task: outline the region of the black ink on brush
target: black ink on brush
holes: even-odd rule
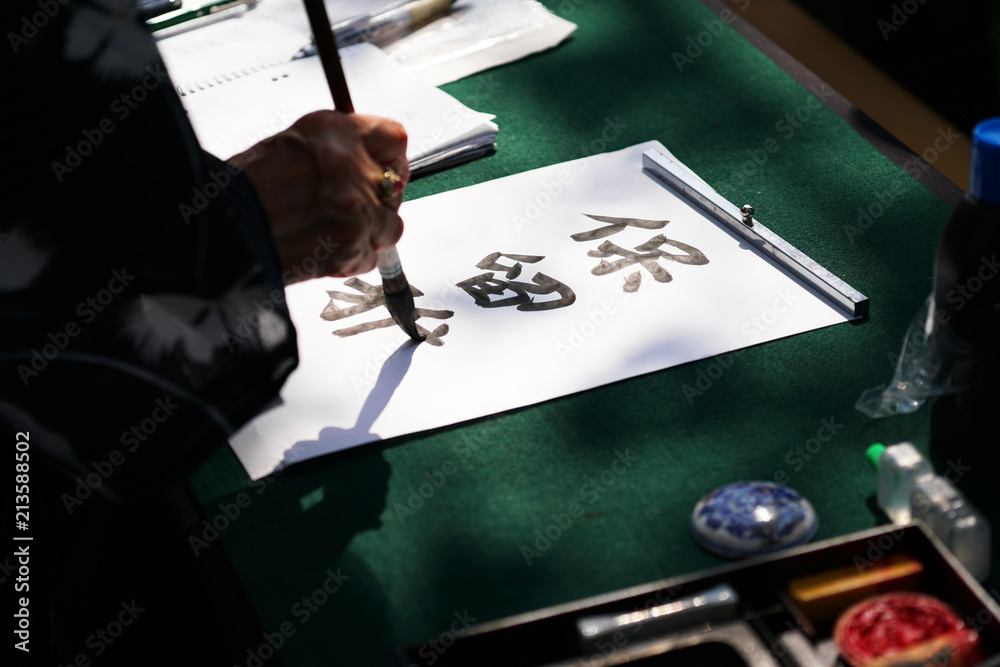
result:
[[[335,37],[330,24],[323,0],[304,0],[305,6],[317,51],[337,110],[346,113],[353,113],[354,109],[340,60]],[[418,342],[423,341],[426,337],[418,330],[413,295],[393,246],[379,253],[378,266],[382,279],[386,306],[392,318],[410,338]]]

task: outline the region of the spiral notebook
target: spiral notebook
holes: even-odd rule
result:
[[[334,108],[320,60],[315,57],[292,60],[292,56],[309,40],[307,35],[283,25],[246,16],[227,20],[159,41],[158,46],[200,142],[206,150],[224,159],[243,151],[259,141],[289,127],[298,118],[313,111]],[[341,58],[357,113],[387,117],[403,124],[409,136],[407,155],[414,176],[485,155],[493,149],[497,127],[491,115],[474,111],[446,93],[406,72],[374,45],[360,44],[341,49]]]

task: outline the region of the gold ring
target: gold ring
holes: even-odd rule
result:
[[[402,193],[404,188],[403,179],[393,169],[386,167],[381,182],[381,190],[379,198],[384,204],[392,204]]]

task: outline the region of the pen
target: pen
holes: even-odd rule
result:
[[[256,6],[258,0],[221,0],[190,10],[180,9],[159,15],[147,20],[147,24],[152,32],[197,19],[218,14],[222,12],[245,6],[249,10]]]
[[[182,4],[181,0],[138,0],[136,7],[137,13],[142,20],[146,21],[162,14],[175,11],[182,8]]]
[[[456,0],[414,0],[403,4],[397,4],[380,11],[345,20],[332,26],[337,45],[341,47],[368,41],[390,40],[413,26],[417,26],[444,12]],[[304,58],[316,54],[315,42],[302,48],[292,59]]]
[[[309,21],[322,66],[331,92],[336,110],[346,113],[353,113],[354,109],[338,52],[336,38],[331,28],[323,0],[304,0]],[[381,275],[386,306],[392,318],[409,337],[418,342],[423,341],[425,336],[419,333],[416,324],[415,306],[412,292],[401,265],[395,245],[377,252],[377,267]],[[391,170],[386,170],[386,180],[391,174],[400,180]]]

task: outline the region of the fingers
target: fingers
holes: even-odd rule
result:
[[[345,114],[334,111],[316,111],[300,118],[292,127],[300,127],[308,134],[323,133],[331,131],[343,134],[353,141],[356,137],[372,161],[381,166],[391,167],[402,176],[406,174],[408,180],[409,169],[406,159],[407,133],[401,124],[385,118],[360,114]]]
[[[313,139],[323,158],[319,169],[338,178],[343,170],[356,169],[365,175],[371,184],[374,195],[381,200],[383,175],[387,168],[395,171],[405,185],[409,179],[409,165],[406,156],[407,136],[404,128],[399,123],[379,117],[330,111],[318,111],[302,117],[290,129],[299,130],[308,137]],[[398,202],[386,202],[391,206],[398,206]]]
[[[405,185],[409,180],[409,164],[406,158],[407,136],[406,132],[402,125],[394,121],[379,117],[362,115],[355,115],[354,118],[358,125],[364,147],[373,160],[382,166],[391,168],[402,178]]]
[[[278,250],[293,280],[322,275],[344,277],[370,271],[375,265],[377,252],[396,243],[402,234],[403,222],[395,211],[402,197],[382,199],[385,168],[392,168],[405,180],[409,174],[405,153],[407,136],[399,124],[383,119],[323,110],[302,117],[288,129],[230,160],[242,167],[253,183],[269,216]]]
[[[283,244],[290,250],[282,254],[286,268],[291,269],[290,273],[300,279],[324,276],[345,277],[366,273],[375,268],[378,251],[395,243],[399,236],[393,230],[402,230],[402,222],[393,211],[383,208],[377,214],[383,218],[365,227],[355,227],[348,230],[346,225],[339,226],[339,234],[331,235],[316,234],[314,230],[300,232]],[[380,236],[376,229],[382,231]]]
[[[402,234],[403,222],[396,213],[402,197],[383,199],[384,192],[383,181],[386,168],[394,169],[405,184],[409,171],[405,154],[407,139],[406,132],[400,124],[383,118],[353,114],[347,115],[334,112],[327,112],[317,118],[323,125],[324,140],[319,145],[330,148],[323,156],[321,170],[329,176],[328,181],[335,190],[331,199],[334,207],[340,207],[349,212],[352,218],[371,221],[367,228],[371,245],[377,251],[395,244]],[[348,138],[346,155],[339,151],[335,138]],[[355,187],[345,190],[341,185],[345,182],[352,182]]]
[[[383,182],[385,167],[364,149],[361,134],[351,136],[357,139],[357,144],[349,143],[346,152],[328,135],[320,144],[320,177],[326,188],[320,195],[330,219],[338,219],[346,227],[344,234],[356,232],[366,238],[356,237],[359,242],[366,242],[376,251],[394,244],[402,234],[402,222],[396,212],[402,198],[385,200]],[[350,134],[349,130],[342,127],[327,130],[343,134]]]

